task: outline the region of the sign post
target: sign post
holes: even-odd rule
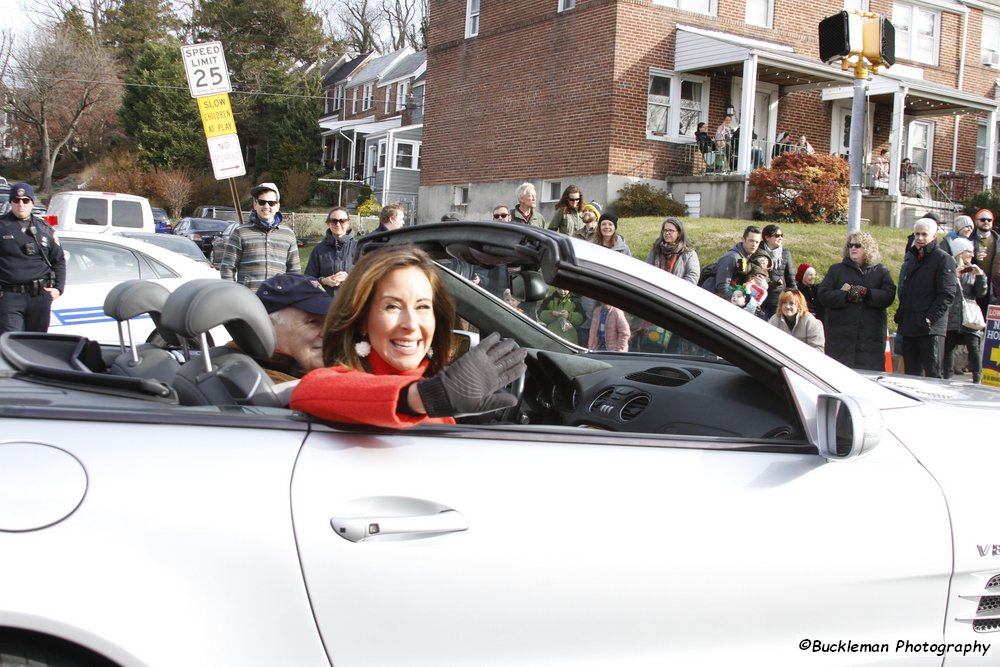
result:
[[[245,175],[246,171],[234,117],[228,94],[231,90],[229,75],[222,45],[219,41],[182,45],[181,52],[189,85],[191,96],[197,100],[215,177],[218,180],[230,179],[230,187],[238,219],[242,223],[242,215],[237,190],[233,178]]]

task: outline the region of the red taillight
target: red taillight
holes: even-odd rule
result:
[[[192,239],[190,240],[196,241],[201,240],[201,235],[198,233],[192,233],[190,238]]]
[[[57,226],[58,220],[58,216],[54,215],[44,215],[44,219],[47,224],[53,227]]]

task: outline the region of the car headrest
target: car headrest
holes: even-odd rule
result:
[[[163,307],[170,293],[163,285],[154,282],[136,279],[131,279],[118,284],[109,291],[105,299],[103,308],[105,315],[119,321],[123,321],[151,312],[162,313]]]
[[[168,344],[180,344],[173,337],[171,332],[164,332],[160,326],[163,309],[170,294],[169,290],[161,284],[146,280],[132,279],[118,284],[110,290],[105,299],[103,308],[105,315],[121,322],[137,317],[144,314],[149,314],[153,320],[154,324]]]
[[[275,346],[275,335],[273,326],[263,305],[254,292],[242,285],[226,280],[209,278],[192,280],[178,287],[168,298],[162,314],[162,323],[164,327],[185,338],[194,338],[217,326],[224,326],[240,350],[252,357],[265,360],[273,354]]]

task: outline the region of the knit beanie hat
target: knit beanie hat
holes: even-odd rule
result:
[[[584,205],[581,210],[581,214],[588,211],[593,212],[595,219],[599,219],[602,213],[602,206],[596,201],[592,201],[589,203]]]
[[[813,268],[810,264],[806,263],[801,263],[798,267],[795,275],[796,283],[801,283],[803,279],[804,274],[808,269]]]
[[[955,258],[962,253],[968,251],[970,252],[974,250],[973,244],[970,240],[960,237],[958,237],[950,240],[951,253]]]
[[[992,212],[988,209],[980,209],[974,216],[976,220],[977,220],[985,214],[990,218],[994,217]]]
[[[955,217],[953,228],[957,232],[967,227],[973,227],[974,223],[971,217],[964,215]]]
[[[605,220],[611,221],[614,225],[617,230],[618,224],[618,216],[611,213],[602,213],[599,219],[599,223]]]

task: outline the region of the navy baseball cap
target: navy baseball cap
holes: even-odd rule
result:
[[[19,182],[10,187],[10,197],[25,197],[29,198],[34,202],[36,201],[32,186],[30,184],[23,182]]]
[[[333,300],[326,292],[316,278],[299,274],[289,273],[284,273],[272,277],[266,280],[258,287],[257,294],[269,314],[287,307],[295,307],[311,314],[326,315]]]

